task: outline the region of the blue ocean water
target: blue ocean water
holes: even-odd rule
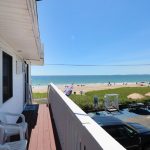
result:
[[[150,75],[69,75],[65,76],[32,76],[32,85],[48,85],[49,83],[60,84],[69,84],[73,83],[78,84],[95,83],[106,83],[111,82],[115,83],[128,82],[150,82]]]

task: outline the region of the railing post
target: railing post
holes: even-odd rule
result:
[[[47,105],[50,106],[50,99],[51,89],[51,85],[49,83],[47,93],[48,100],[47,98]]]

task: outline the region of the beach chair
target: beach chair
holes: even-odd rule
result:
[[[26,136],[27,139],[28,137],[28,125],[25,121],[25,118],[23,114],[14,114],[6,112],[0,112],[0,125],[2,125],[5,129],[5,139],[8,140],[9,140],[10,136],[17,135],[20,134],[20,137],[21,140],[24,140]],[[20,117],[22,120],[22,122],[18,123],[13,123],[15,124],[9,123],[8,124],[7,117],[16,117],[17,120]],[[21,135],[20,132],[20,130],[21,132],[22,130]]]
[[[22,140],[18,141],[10,142],[5,143],[5,135],[7,131],[6,131],[4,126],[0,125],[0,150],[26,150],[27,144],[27,140]],[[24,134],[22,132],[21,134],[22,130],[20,130],[20,135]]]
[[[27,140],[19,140],[21,141],[10,142],[4,143],[6,144],[1,144],[0,146],[0,150],[26,150],[27,148]]]

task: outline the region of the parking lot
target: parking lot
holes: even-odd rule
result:
[[[106,111],[102,111],[95,113],[89,113],[89,116],[92,117],[93,115],[106,116],[113,116],[117,118],[123,120],[121,121],[130,122],[134,122],[139,123],[149,128],[150,128],[150,109],[141,109],[134,111],[128,111],[127,107],[126,109],[120,110],[121,111],[111,112],[111,113]]]

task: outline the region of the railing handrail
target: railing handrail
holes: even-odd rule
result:
[[[102,150],[100,149],[109,150],[113,149],[120,150],[124,150],[126,149],[122,146],[114,139],[103,129],[92,119],[78,106],[69,98],[53,84],[51,83],[48,87],[48,100],[51,106],[56,126],[60,140],[61,145],[63,150],[70,150],[71,147],[73,149],[72,150],[76,149],[70,146],[78,145],[76,147],[77,150],[83,150],[90,147],[95,150]],[[65,125],[69,128],[67,129],[61,126]],[[72,131],[72,128],[76,128],[76,131]],[[67,138],[66,136],[62,134],[67,134]],[[63,120],[63,116],[65,119],[67,120]],[[66,122],[64,121],[68,121],[68,125]],[[75,138],[75,140],[74,140],[70,138]],[[88,141],[90,141],[90,146]],[[77,138],[76,137],[76,136],[80,136]],[[72,144],[68,143],[67,142],[72,142],[70,143]],[[61,113],[60,115],[58,114]],[[61,131],[64,130],[66,131]],[[79,138],[79,142],[78,139],[78,138]]]

